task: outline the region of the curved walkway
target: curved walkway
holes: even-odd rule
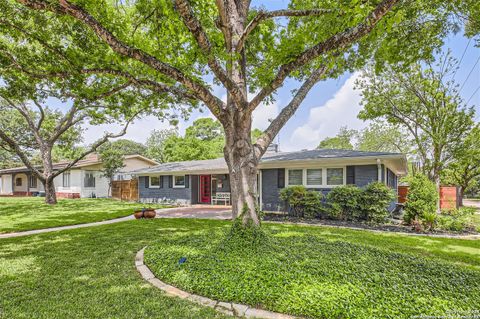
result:
[[[223,207],[200,206],[194,207],[177,207],[160,209],[156,210],[156,218],[193,218],[216,219],[231,219],[231,211]],[[111,224],[135,219],[133,215],[102,221],[89,223],[71,225],[40,229],[18,232],[0,234],[0,239],[5,238],[10,238],[26,236],[57,231],[81,228]]]
[[[273,319],[292,319],[299,318],[290,315],[259,309],[251,308],[247,305],[223,302],[190,293],[167,284],[157,278],[144,263],[144,251],[146,247],[145,247],[136,253],[135,262],[135,266],[143,278],[144,279],[154,286],[164,291],[166,295],[188,300],[195,303],[212,308],[220,312],[225,314],[239,317],[250,318]]]

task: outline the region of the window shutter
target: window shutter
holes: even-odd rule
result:
[[[189,188],[189,182],[190,176],[189,175],[185,175],[185,188]]]
[[[174,176],[170,175],[168,177],[168,182],[169,188],[173,188],[173,177]]]
[[[160,183],[159,188],[163,188],[164,178],[164,176],[160,176],[159,179],[159,185]]]
[[[355,166],[347,166],[347,172],[346,181],[347,185],[354,185],[355,183]]]
[[[149,188],[149,177],[147,176],[144,177],[145,184],[145,188]]]
[[[283,168],[277,170],[277,187],[280,188],[284,188],[285,186],[285,169]]]

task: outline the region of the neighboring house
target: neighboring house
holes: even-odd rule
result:
[[[54,183],[56,188],[57,196],[61,198],[108,197],[108,179],[102,176],[102,162],[98,154],[90,154],[67,171],[61,174],[54,179]],[[0,170],[0,195],[29,196],[44,192],[43,186],[27,167],[12,168]],[[147,168],[157,165],[159,163],[139,155],[129,155],[124,157],[124,166],[115,179],[120,180],[131,179],[130,171]],[[62,162],[53,164],[55,170],[60,169],[68,164],[68,162]]]
[[[279,193],[282,188],[292,185],[303,185],[308,188],[320,191],[326,194],[333,188],[341,185],[352,184],[361,187],[375,181],[383,182],[396,191],[399,177],[407,174],[407,161],[405,155],[396,153],[374,152],[363,152],[359,151],[324,149],[293,152],[276,152],[274,147],[272,152],[267,152],[263,157],[259,165],[259,173],[257,179],[258,199],[261,209],[267,211],[281,211],[284,203],[279,199]],[[185,205],[198,204],[230,204],[230,190],[228,169],[224,158],[219,159],[165,163],[151,168],[138,170],[134,172],[139,178],[139,200],[145,202],[174,202]]]

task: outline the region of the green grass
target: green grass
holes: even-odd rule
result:
[[[87,223],[101,221],[126,216],[132,214],[134,209],[143,207],[142,204],[122,202],[111,199],[59,199],[58,205],[48,205],[44,203],[42,198],[33,197],[13,198],[0,198],[0,233],[5,233],[47,228],[68,225]]]
[[[225,301],[232,301],[280,312],[313,318],[410,318],[416,315],[442,316],[452,311],[472,312],[480,308],[480,241],[406,236],[395,234],[383,234],[335,228],[267,225],[271,239],[256,248],[246,245],[224,245],[224,229],[199,229],[194,232],[179,232],[160,235],[156,241],[147,248],[145,258],[147,264],[160,279],[191,292]],[[182,256],[187,258],[187,262],[179,266],[178,261]]]
[[[479,309],[480,241],[419,237],[324,227],[305,227],[290,225],[264,224],[279,242],[285,244],[270,251],[271,256],[244,254],[250,258],[233,265],[237,258],[225,264],[226,270],[215,266],[218,261],[212,259],[200,264],[195,262],[209,256],[223,257],[214,250],[222,233],[229,229],[231,222],[210,220],[174,219],[151,220],[134,220],[115,224],[0,240],[0,318],[103,318],[225,318],[213,310],[187,301],[165,296],[163,292],[144,281],[134,267],[135,253],[148,244],[147,257],[150,266],[160,275],[158,267],[167,269],[173,278],[167,280],[178,284],[198,282],[197,288],[190,290],[207,291],[212,286],[217,293],[233,295],[237,300],[258,298],[259,307],[275,303],[279,310],[293,300],[298,301],[289,312],[307,312],[320,309],[328,312],[324,318],[338,318],[338,313],[344,313],[348,303],[350,317],[363,318],[369,311],[378,317],[387,318],[387,314],[397,310],[395,317],[407,317],[413,307],[419,315],[429,306],[445,302],[444,309]],[[177,256],[188,256],[187,262],[181,267],[177,266]],[[299,268],[310,277],[298,280]],[[386,307],[385,315],[377,313],[381,307]],[[390,299],[379,295],[379,291],[385,292]],[[197,281],[201,272],[206,280]],[[399,280],[398,269],[405,271]],[[158,255],[161,248],[168,254]],[[366,267],[371,269],[366,277]],[[213,268],[217,272],[207,274]],[[252,280],[248,285],[245,278]],[[279,278],[285,279],[280,285]]]
[[[141,278],[134,265],[134,260],[136,252],[162,234],[173,232],[178,233],[192,229],[215,227],[218,223],[205,221],[197,222],[190,220],[175,221],[159,220],[134,220],[120,223],[11,239],[0,239],[0,318],[16,319],[21,318],[30,319],[113,318],[117,319],[148,318],[196,318],[200,319],[225,318],[212,309],[203,307],[190,302],[166,296],[161,290],[152,286]]]

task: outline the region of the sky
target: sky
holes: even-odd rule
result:
[[[276,139],[281,151],[292,151],[315,148],[323,138],[334,136],[343,125],[353,129],[362,129],[369,124],[357,119],[358,113],[361,109],[360,102],[360,92],[354,89],[354,83],[359,73],[351,74],[347,73],[336,79],[332,79],[321,82],[314,86],[297,111],[280,132]],[[477,112],[477,122],[480,118],[480,48],[474,46],[474,41],[466,38],[460,33],[445,39],[444,51],[451,50],[452,56],[461,62],[455,77],[456,82],[462,87],[460,93],[465,101],[470,100],[469,105],[475,105]],[[269,119],[274,118],[291,99],[291,90],[298,87],[298,83],[294,81],[287,81],[283,87],[278,90],[275,103],[258,107],[253,114],[253,128],[266,129]],[[144,143],[152,130],[171,128],[168,122],[163,122],[153,117],[146,117],[136,121],[132,124],[124,137],[133,140]],[[106,132],[116,132],[121,130],[120,125],[110,124],[97,126],[85,126],[84,143],[90,143],[96,140]],[[254,0],[251,5],[256,6],[262,5],[270,10],[280,9],[287,7],[289,0]],[[208,110],[193,112],[188,120],[181,120],[178,126],[179,133],[183,134],[186,128],[196,119],[203,117],[213,117]],[[225,100],[225,94],[217,88],[215,94]]]

